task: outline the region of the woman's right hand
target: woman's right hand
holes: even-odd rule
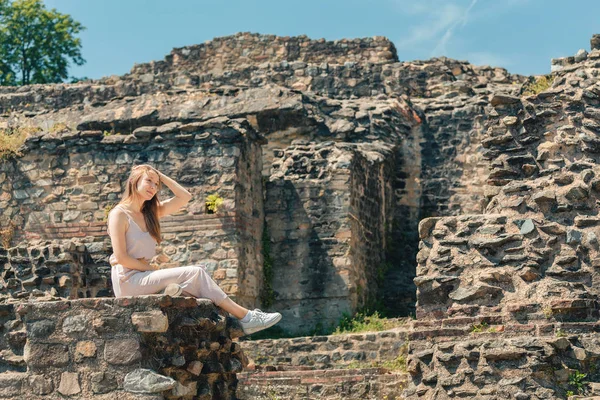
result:
[[[151,264],[150,261],[143,257],[136,259],[142,262],[152,268],[149,269],[151,270],[158,270],[159,268],[157,264]]]

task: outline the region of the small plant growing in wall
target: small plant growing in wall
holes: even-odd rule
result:
[[[54,134],[62,132],[69,130],[68,126],[64,123],[60,122],[62,123],[55,123],[50,127],[49,132],[49,133]]]
[[[585,379],[587,376],[587,374],[581,373],[577,370],[569,375],[568,382],[570,389],[572,389],[572,393],[577,394],[584,394],[586,390],[588,383]]]
[[[488,324],[485,322],[481,322],[483,323],[472,325],[471,332],[472,333],[481,333],[488,328]]]
[[[29,135],[39,132],[41,129],[38,127],[20,127],[16,128],[0,129],[0,160],[16,156],[20,157],[23,154],[18,151],[21,146],[22,146]]]
[[[206,211],[208,214],[212,214],[217,213],[220,207],[222,206],[223,202],[223,198],[219,196],[219,195],[215,193],[208,196],[205,202],[206,207]]]
[[[273,262],[270,247],[270,236],[266,222],[265,220],[262,238],[263,256],[263,285],[261,299],[262,304],[266,307],[272,306],[275,300],[275,294],[272,286],[273,278]]]
[[[550,75],[545,75],[537,77],[532,77],[529,82],[526,83],[523,87],[523,95],[533,95],[538,94],[550,88],[554,80],[554,76]]]

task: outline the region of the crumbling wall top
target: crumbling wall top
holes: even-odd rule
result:
[[[392,63],[398,61],[396,49],[390,40],[381,36],[367,38],[345,39],[330,41],[323,39],[312,40],[305,35],[291,37],[259,34],[244,32],[229,36],[217,38],[202,44],[173,49],[171,53],[162,61],[135,65],[131,74],[156,73],[174,69],[199,70],[206,72],[217,72],[242,66],[255,65],[267,62],[291,62],[344,64],[350,62]]]

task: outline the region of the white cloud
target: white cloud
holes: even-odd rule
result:
[[[467,54],[467,59],[470,63],[474,65],[481,66],[487,65],[495,67],[497,66],[506,68],[510,66],[513,62],[508,58],[489,52],[472,52]]]
[[[440,1],[430,1],[417,4],[409,4],[403,10],[415,16],[416,18],[423,19],[423,22],[412,27],[409,32],[408,36],[400,41],[397,46],[403,48],[421,44],[424,42],[438,38],[441,34],[453,25],[460,19],[463,12],[462,8],[452,3],[440,4]],[[399,0],[398,3],[404,3],[406,0]]]
[[[479,0],[472,0],[469,6],[461,13],[460,17],[453,21],[452,25],[448,27],[446,31],[435,47],[431,53],[432,56],[436,55],[445,54],[447,53],[447,49],[446,45],[450,40],[455,30],[459,24],[462,28],[468,23],[469,14],[478,1]]]
[[[484,1],[479,4],[479,0],[390,0],[398,12],[409,15],[419,22],[409,28],[407,36],[395,42],[397,48],[401,49],[412,48],[416,46],[423,48],[431,47],[430,56],[448,55],[448,48],[454,36],[472,20],[477,20],[538,0],[520,0]],[[482,55],[487,53],[473,53]]]

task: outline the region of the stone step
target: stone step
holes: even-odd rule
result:
[[[408,339],[411,341],[435,338],[451,338],[459,336],[470,336],[474,334],[481,336],[490,335],[492,336],[500,334],[505,337],[516,336],[526,333],[538,336],[554,336],[558,334],[583,334],[600,332],[600,322],[596,321],[570,322],[550,322],[546,320],[524,323],[519,323],[515,321],[505,321],[493,323],[486,322],[486,317],[480,318],[456,318],[452,321],[445,320],[439,321],[421,321],[413,324],[413,329],[408,335]]]
[[[284,366],[282,370],[247,372],[238,374],[238,384],[237,395],[240,400],[253,399],[275,399],[284,400],[307,399],[384,399],[401,399],[401,394],[408,382],[408,374],[404,373],[391,372],[383,368],[331,369],[325,370],[300,368]]]
[[[405,344],[409,329],[408,325],[379,332],[369,332],[339,335],[304,337],[281,339],[241,340],[240,344],[251,365],[260,366],[276,365],[307,366],[323,369],[329,369],[357,362],[375,363],[385,361],[393,361],[401,354],[405,353]]]

